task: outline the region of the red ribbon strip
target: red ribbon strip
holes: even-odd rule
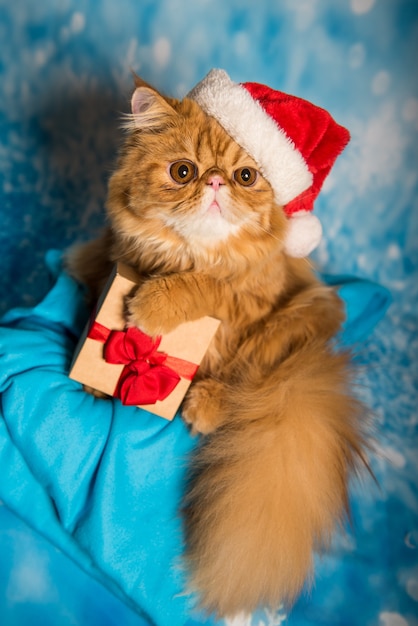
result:
[[[160,336],[154,339],[135,327],[130,327],[123,331],[117,331],[111,330],[95,321],[91,327],[87,337],[104,343],[104,357],[106,362],[113,364],[121,364],[125,365],[119,378],[113,395],[121,400],[124,405],[154,404],[158,400],[163,400],[168,397],[177,385],[181,378],[192,380],[196,373],[198,365],[166,354],[157,350],[162,340]]]

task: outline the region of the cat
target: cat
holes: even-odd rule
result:
[[[182,416],[192,431],[203,435],[191,462],[188,490],[182,506],[186,544],[184,555],[190,590],[197,593],[202,608],[220,618],[253,611],[260,606],[291,605],[312,578],[314,553],[327,548],[334,532],[348,513],[348,485],[351,475],[367,463],[368,438],[366,412],[353,391],[354,373],[349,353],[336,349],[335,340],[344,320],[344,306],[334,290],[320,281],[309,259],[290,257],[283,248],[289,221],[256,161],[192,97],[179,100],[164,96],[137,76],[132,111],[126,124],[127,133],[115,171],[110,177],[107,204],[108,227],[99,239],[76,247],[67,255],[69,272],[87,285],[96,299],[116,260],[132,266],[145,280],[127,302],[127,322],[154,336],[168,332],[181,323],[211,314],[222,322],[181,407]]]

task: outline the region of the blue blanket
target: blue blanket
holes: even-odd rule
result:
[[[102,400],[85,393],[79,384],[69,379],[67,374],[76,342],[88,318],[81,287],[61,270],[59,253],[51,251],[46,258],[54,282],[43,301],[33,308],[12,310],[4,317],[0,331],[1,376],[0,467],[0,498],[25,521],[68,555],[89,574],[103,583],[137,611],[143,619],[140,623],[161,626],[179,626],[215,622],[196,613],[193,598],[184,593],[184,577],[181,568],[182,532],[178,509],[183,490],[188,455],[197,442],[189,433],[179,415],[170,423],[138,408],[122,406],[118,400]],[[347,319],[340,341],[344,344],[355,345],[367,336],[387,308],[390,298],[386,290],[369,281],[327,277],[327,282],[335,284],[346,305]]]

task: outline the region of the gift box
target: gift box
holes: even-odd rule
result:
[[[118,262],[97,304],[94,318],[88,324],[77,346],[69,374],[70,378],[96,390],[120,399],[123,404],[138,406],[170,421],[175,415],[219,326],[220,321],[208,316],[195,321],[183,323],[171,332],[155,338],[151,338],[135,327],[126,327],[125,310],[125,299],[140,283],[140,277],[128,266]]]

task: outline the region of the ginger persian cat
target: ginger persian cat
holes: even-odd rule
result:
[[[221,326],[182,405],[181,414],[194,432],[205,434],[191,462],[190,481],[183,508],[190,589],[198,593],[203,608],[221,617],[254,610],[259,605],[291,604],[312,574],[314,552],[328,546],[334,528],[342,521],[348,506],[348,483],[350,475],[365,459],[364,409],[352,393],[350,356],[337,351],[333,341],[344,319],[343,305],[333,290],[319,281],[307,260],[288,257],[282,248],[288,222],[281,207],[275,203],[272,188],[254,161],[194,100],[165,98],[138,77],[134,111],[116,170],[110,180],[107,208],[109,227],[100,239],[73,250],[67,261],[72,274],[86,283],[96,297],[116,260],[132,265],[146,280],[127,303],[127,320],[152,336],[167,332],[183,322],[210,315],[222,320]]]

